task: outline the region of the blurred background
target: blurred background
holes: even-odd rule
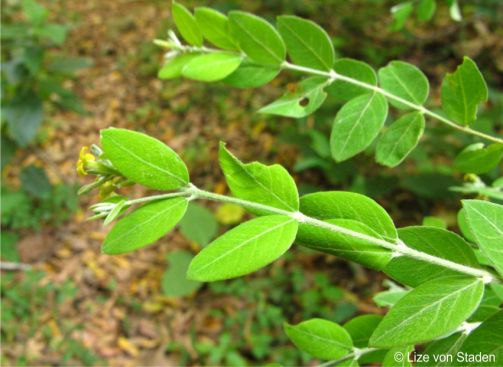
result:
[[[386,310],[371,298],[374,293],[388,286],[383,275],[347,262],[295,246],[285,257],[255,274],[231,281],[202,284],[185,280],[185,270],[192,256],[220,233],[238,223],[246,214],[235,205],[193,204],[178,230],[153,245],[128,255],[110,257],[100,253],[100,245],[108,229],[100,223],[86,221],[88,205],[98,201],[97,194],[77,198],[77,187],[90,180],[76,176],[75,165],[81,147],[99,142],[99,130],[111,126],[140,130],[166,142],[186,160],[196,185],[220,193],[228,192],[217,164],[218,140],[226,141],[233,152],[244,161],[280,162],[292,172],[302,194],[320,189],[350,190],[372,196],[389,211],[398,226],[426,223],[458,231],[456,216],[462,197],[484,194],[501,201],[501,189],[491,184],[502,172],[497,169],[479,177],[462,173],[451,164],[457,152],[476,139],[430,121],[420,145],[404,163],[393,170],[376,165],[372,157],[373,149],[339,165],[330,159],[328,139],[331,123],[341,102],[331,99],[313,116],[298,120],[256,114],[258,108],[275,99],[296,78],[284,73],[269,85],[256,90],[238,90],[219,83],[205,84],[183,80],[161,82],[156,76],[164,53],[151,42],[155,38],[163,38],[172,26],[169,1],[143,0],[88,1],[66,0],[3,0],[2,4],[1,61],[2,100],[1,311],[2,365],[263,365],[271,361],[287,365],[316,365],[289,343],[282,331],[282,321],[296,322],[316,316],[342,323],[358,313],[382,313]],[[241,8],[272,20],[279,14],[294,14],[317,21],[332,36],[338,55],[363,60],[377,69],[393,59],[403,59],[419,66],[431,80],[431,108],[439,107],[439,82],[468,55],[477,62],[490,87],[490,98],[474,128],[501,133],[503,125],[503,5],[500,0],[441,0],[428,21],[417,15],[416,1],[360,0],[301,0],[197,1],[183,1],[187,7],[208,6],[224,11]],[[147,194],[135,186],[127,192],[131,197]]]

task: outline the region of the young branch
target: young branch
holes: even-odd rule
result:
[[[469,128],[471,127],[459,125],[455,122],[420,105],[415,104],[402,98],[379,87],[336,73],[335,70],[325,71],[293,64],[285,61],[282,65],[282,69],[296,71],[311,75],[323,76],[328,78],[332,81],[340,80],[349,83],[374,92],[379,93],[388,98],[407,106],[412,109],[420,112],[444,124],[464,133],[470,134],[495,143],[503,144],[503,139]],[[160,46],[173,49],[180,52],[196,52],[205,53],[218,52],[219,50],[206,47],[189,46],[171,42],[156,40],[155,43]]]
[[[457,263],[416,250],[408,246],[400,240],[396,242],[392,242],[377,238],[311,217],[307,216],[300,212],[292,212],[250,201],[223,195],[217,194],[200,189],[190,183],[189,185],[178,192],[161,195],[157,195],[129,201],[128,203],[136,203],[160,200],[165,198],[185,196],[194,199],[200,199],[237,204],[243,207],[262,211],[273,214],[285,215],[290,217],[301,223],[312,225],[333,232],[342,234],[366,241],[391,251],[399,256],[405,256],[443,267],[464,274],[479,278],[485,283],[493,282],[497,280],[490,272]]]

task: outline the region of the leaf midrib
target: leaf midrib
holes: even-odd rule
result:
[[[298,329],[294,328],[291,329],[295,330],[295,331],[313,338],[316,339],[335,345],[342,348],[346,350],[351,350],[351,347],[349,347],[335,340],[322,337],[299,328]]]
[[[322,59],[320,55],[316,53],[314,49],[307,43],[305,41],[302,37],[299,37],[297,33],[296,33],[289,27],[288,23],[283,22],[283,24],[293,37],[295,38],[308,49],[321,64],[328,70],[330,70],[332,66],[328,64]]]
[[[158,217],[165,214],[166,212],[171,210],[175,207],[185,202],[185,199],[181,200],[179,200],[163,210],[158,212],[147,220],[143,222],[139,222],[122,234],[114,239],[112,241],[108,242],[107,247],[112,245],[126,236],[137,229],[139,227],[141,227],[149,223]],[[167,199],[170,200],[175,200],[173,199]]]
[[[464,291],[466,289],[474,286],[478,284],[481,280],[474,279],[474,281],[466,286],[457,290],[456,292],[445,294],[447,295],[430,304],[423,308],[418,312],[411,315],[394,326],[395,327],[390,328],[385,332],[378,337],[375,341],[382,340],[385,336],[399,328],[404,324],[408,323],[412,319],[422,314],[426,311],[439,304],[441,305],[445,300],[455,295],[458,297],[460,292]]]
[[[339,151],[340,153],[344,152],[348,143],[352,136],[353,132],[357,126],[359,126],[363,117],[366,113],[374,99],[376,95],[377,94],[373,94],[369,99],[367,103],[360,113],[358,117],[356,122],[355,122],[350,130],[344,143],[342,147]]]
[[[166,174],[171,177],[175,179],[179,182],[183,184],[187,183],[183,180],[183,179],[178,176],[175,175],[169,171],[162,168],[162,167],[155,165],[139,156],[132,151],[120,144],[115,139],[110,136],[108,136],[108,138],[112,144],[113,144],[118,148],[129,154],[151,168],[152,168]]]
[[[273,52],[266,44],[262,43],[251,33],[236,20],[234,22],[236,26],[242,30],[258,47],[263,49],[279,63],[281,63],[282,59]]]
[[[273,231],[295,221],[294,218],[290,220],[286,221],[272,227],[254,236],[249,238],[238,245],[237,245],[228,251],[225,252],[211,261],[206,263],[201,267],[194,272],[194,274],[198,274],[202,271],[216,262],[221,260],[222,258],[226,257],[237,250],[240,249],[247,244]]]

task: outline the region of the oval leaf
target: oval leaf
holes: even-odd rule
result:
[[[322,228],[308,224],[300,223],[297,241],[302,243],[305,247],[342,257],[359,263],[374,269],[383,269],[391,259],[391,251],[383,248],[367,240],[345,234],[335,232]],[[383,239],[376,232],[361,222],[347,219],[327,219],[326,222],[363,234],[379,239]]]
[[[186,213],[179,225],[180,232],[188,239],[195,242],[202,247],[206,246],[217,234],[219,226],[214,214],[210,210],[203,206],[195,203],[189,203]]]
[[[176,58],[167,60],[161,69],[159,70],[158,75],[159,78],[164,80],[176,78],[182,76],[182,69],[193,59],[199,56],[199,54],[180,54]]]
[[[372,334],[376,328],[383,318],[384,317],[380,315],[376,315],[368,314],[355,317],[344,324],[343,327],[347,330],[350,335],[352,340],[355,347],[359,348],[363,348],[368,346],[368,342]]]
[[[401,346],[395,347],[390,349],[385,356],[384,360],[382,365],[388,367],[408,367],[412,366],[409,355],[414,349],[414,346]]]
[[[268,83],[272,80],[279,74],[280,70],[278,66],[261,65],[254,62],[247,58],[245,58],[238,68],[231,74],[222,81],[236,88],[256,88],[264,85]]]
[[[464,241],[461,237],[454,233],[440,228],[412,226],[398,229],[398,234],[400,238],[407,246],[422,252],[460,264],[473,267],[478,267],[478,262],[470,245]],[[452,270],[408,257],[394,257],[384,270],[385,273],[401,283],[411,286],[415,286],[435,278],[458,274]]]
[[[492,357],[492,360],[478,364],[482,366],[501,366],[503,359],[503,333],[501,332],[503,329],[503,311],[501,311],[496,314],[484,322],[468,336],[461,348],[461,352],[470,355],[475,355],[480,354],[484,356]]]
[[[326,97],[326,94],[323,89],[327,84],[327,79],[323,77],[318,77],[314,76],[303,80],[299,84],[295,92],[289,92],[277,100],[270,104],[261,108],[258,112],[296,118],[304,117],[311,114],[319,108],[323,103]]]
[[[386,119],[388,111],[388,107],[386,99],[380,94],[374,93],[359,96],[346,103],[338,112],[334,121],[331,134],[330,141],[332,157],[338,162],[346,160],[361,152],[368,147],[377,136]]]
[[[503,206],[498,204],[477,200],[463,200],[463,205],[466,215],[468,225],[471,231],[482,251],[490,260],[500,275],[503,275]]]
[[[231,11],[229,15],[230,24],[233,35],[238,41],[240,47],[243,52],[254,61],[261,64],[270,65],[279,65],[285,60],[286,54],[286,50],[285,45],[281,37],[274,27],[265,20],[252,14],[239,11]]]
[[[204,55],[201,55],[189,61],[182,69],[182,75],[187,78],[205,82],[211,82],[221,80],[225,78],[236,70],[240,64],[242,59],[241,55],[221,52],[223,53],[212,53]]]
[[[194,257],[190,252],[183,250],[178,250],[168,254],[167,259],[169,265],[162,277],[161,284],[162,290],[164,295],[170,297],[179,297],[192,294],[203,285],[202,283],[186,279],[186,274],[190,263]]]
[[[454,73],[446,75],[442,83],[441,91],[442,107],[447,116],[462,125],[468,125],[476,120],[477,115],[478,105],[488,99],[488,91],[486,83],[476,64],[469,58],[465,56],[462,64],[458,67]]]
[[[432,18],[436,10],[436,0],[420,0],[417,9],[417,19],[420,21],[424,21],[422,22],[428,21]]]
[[[333,68],[336,73],[346,77],[348,77],[373,86],[377,85],[377,76],[374,70],[366,63],[348,58],[342,58],[335,61]],[[363,88],[339,79],[336,79],[326,90],[338,101],[345,102],[368,92],[368,89]]]
[[[205,7],[200,7],[195,9],[195,18],[204,37],[212,44],[220,48],[230,50],[237,50],[238,48],[235,40],[231,37],[229,21],[225,15],[213,9]]]
[[[386,91],[416,105],[422,105],[427,99],[429,92],[429,85],[428,80],[424,74],[415,66],[409,63],[398,61],[391,61],[387,66],[380,69],[378,73],[381,87]],[[391,99],[390,98],[390,103],[394,106],[401,109],[410,109],[410,107],[404,104]]]
[[[403,116],[390,126],[379,139],[376,149],[376,161],[379,163],[389,167],[394,167],[401,163],[406,157],[416,146],[423,133],[425,125],[424,115],[419,112],[413,112]]]
[[[293,212],[297,211],[299,207],[299,201],[297,188],[293,179],[289,174],[287,170],[280,165],[276,164],[268,166],[255,162],[244,164],[228,151],[223,143],[221,143],[219,153],[220,164],[225,176],[227,182],[232,192],[236,197],[281,209]],[[251,210],[256,213],[259,212]]]
[[[101,130],[101,142],[106,158],[110,160],[116,169],[123,175],[132,181],[154,189],[167,190],[178,189],[188,184],[189,176],[187,169],[184,163],[176,153],[170,148],[160,141],[144,134],[124,129],[109,128],[105,130]]]
[[[115,225],[105,239],[102,249],[104,253],[111,255],[126,253],[146,246],[156,241],[172,229],[180,220],[183,216],[186,210],[188,202],[186,198],[172,198],[151,203],[144,205],[119,221]]]
[[[271,263],[285,253],[294,241],[297,232],[298,224],[293,218],[281,215],[271,215],[253,219],[234,228],[215,240],[200,252],[194,259],[189,268],[188,275],[190,279],[202,281],[213,281],[233,278],[253,272]]]
[[[348,354],[352,351],[353,346],[351,338],[349,334],[344,328],[337,324],[326,320],[314,318],[300,323],[296,325],[292,325],[285,323],[284,328],[287,335],[294,344],[301,350],[311,355],[316,358],[327,360],[336,359],[340,358]]]
[[[172,14],[174,22],[183,38],[190,44],[196,46],[202,46],[203,42],[203,38],[197,22],[195,18],[189,10],[184,6],[180,4],[173,1],[172,6]]]
[[[454,161],[454,167],[461,172],[479,174],[488,172],[497,166],[503,157],[503,144],[492,144],[485,148],[483,147],[483,143],[476,143],[465,148],[461,153],[457,155]]]
[[[293,16],[279,16],[277,22],[278,30],[283,38],[286,45],[289,56],[294,63],[299,65],[321,70],[331,70],[333,66],[335,58],[335,54],[332,42],[327,33],[318,25],[312,21]]]
[[[390,241],[397,240],[397,231],[391,218],[385,210],[376,202],[372,199],[363,195],[355,193],[342,191],[332,191],[330,192],[320,192],[302,196],[300,200],[300,211],[306,215],[324,220],[331,219],[348,219],[358,221],[363,223],[382,237]]]
[[[388,348],[403,345],[412,345],[426,342],[442,336],[454,331],[475,311],[483,295],[484,287],[482,280],[473,277],[454,276],[431,280],[422,284],[403,297],[387,314],[374,332],[370,340],[370,346]]]

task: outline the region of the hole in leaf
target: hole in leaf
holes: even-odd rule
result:
[[[307,106],[308,105],[310,101],[308,97],[306,97],[302,98],[299,102],[299,105],[303,107]]]

